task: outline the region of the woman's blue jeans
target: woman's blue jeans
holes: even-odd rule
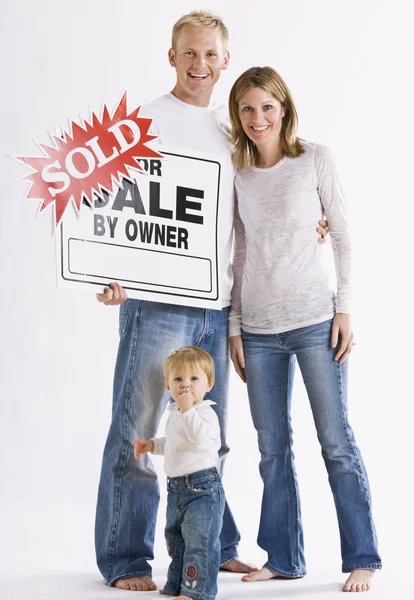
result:
[[[350,572],[359,568],[381,569],[381,565],[372,515],[370,494],[367,474],[348,419],[347,406],[347,385],[348,359],[341,365],[334,361],[336,350],[330,347],[332,320],[278,334],[254,334],[243,332],[247,384],[252,418],[258,434],[259,449],[261,454],[260,471],[264,486],[258,544],[268,553],[267,569],[286,577],[298,577],[306,574],[299,493],[292,449],[291,403],[295,364],[297,360],[305,384],[335,503],[340,533],[343,572]]]
[[[114,378],[112,420],[104,452],[98,495],[95,530],[95,544],[98,567],[109,585],[122,578],[137,575],[152,575],[149,560],[153,559],[153,547],[159,499],[159,487],[155,470],[148,453],[138,461],[134,459],[131,441],[135,439],[148,439],[156,435],[159,422],[169,400],[164,384],[162,365],[169,352],[185,345],[199,346],[210,353],[215,363],[215,384],[208,397],[216,403],[213,408],[217,413],[221,428],[222,446],[220,452],[220,472],[229,449],[225,440],[227,413],[229,354],[228,349],[228,309],[212,310],[129,299],[120,306],[120,340]],[[237,546],[240,536],[230,510],[226,503],[221,534],[221,565],[237,556]]]

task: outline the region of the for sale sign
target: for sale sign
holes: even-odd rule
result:
[[[83,208],[80,220],[73,211],[67,213],[59,228],[57,239],[58,279],[60,285],[67,287],[87,287],[99,291],[112,280],[116,280],[127,290],[130,297],[187,305],[218,308],[219,293],[217,256],[219,191],[221,166],[216,157],[158,146],[163,159],[149,159],[139,160],[141,171],[136,170],[134,178],[124,178],[121,187],[112,194],[105,193],[103,201],[95,200],[93,209]]]
[[[105,104],[100,119],[94,113],[89,121],[70,123],[69,131],[51,137],[53,145],[38,144],[44,156],[16,158],[34,171],[24,179],[31,184],[25,198],[40,200],[40,211],[51,205],[54,209],[56,229],[58,286],[91,289],[98,293],[112,281],[117,281],[127,290],[130,297],[194,306],[219,308],[218,259],[218,210],[221,166],[220,157],[149,145],[157,137],[149,133],[153,120],[139,116],[140,108],[128,113],[125,93],[111,116]]]

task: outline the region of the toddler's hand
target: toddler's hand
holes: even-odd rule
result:
[[[191,408],[192,408],[195,399],[193,395],[190,391],[185,391],[179,395],[176,401],[182,413],[185,412]]]
[[[151,440],[135,440],[131,443],[135,446],[134,449],[134,457],[135,459],[139,459],[141,455],[149,452],[153,452],[154,448],[154,442]]]

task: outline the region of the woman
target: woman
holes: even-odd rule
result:
[[[242,74],[232,87],[229,103],[233,131],[234,163],[238,170],[235,181],[238,200],[235,219],[236,246],[233,264],[234,280],[230,318],[230,340],[232,360],[238,373],[247,384],[251,411],[261,454],[260,470],[264,485],[258,543],[268,554],[268,560],[260,571],[244,577],[243,581],[255,581],[279,577],[297,578],[306,575],[299,495],[294,465],[290,411],[295,362],[299,365],[307,391],[335,502],[340,532],[343,572],[350,573],[343,591],[367,591],[375,570],[381,567],[372,515],[369,487],[365,468],[347,417],[347,386],[348,358],[353,346],[351,316],[351,248],[347,206],[339,185],[330,153],[326,147],[309,143],[296,137],[297,115],[291,94],[281,77],[270,67],[255,67]],[[329,220],[338,289],[335,295],[330,285],[326,254],[316,242],[313,225],[324,213]],[[289,237],[283,234],[283,229],[291,232]]]

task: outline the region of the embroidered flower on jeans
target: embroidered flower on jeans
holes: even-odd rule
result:
[[[192,579],[193,579],[196,577],[197,573],[197,569],[195,565],[191,564],[187,566],[186,573],[187,578]]]

